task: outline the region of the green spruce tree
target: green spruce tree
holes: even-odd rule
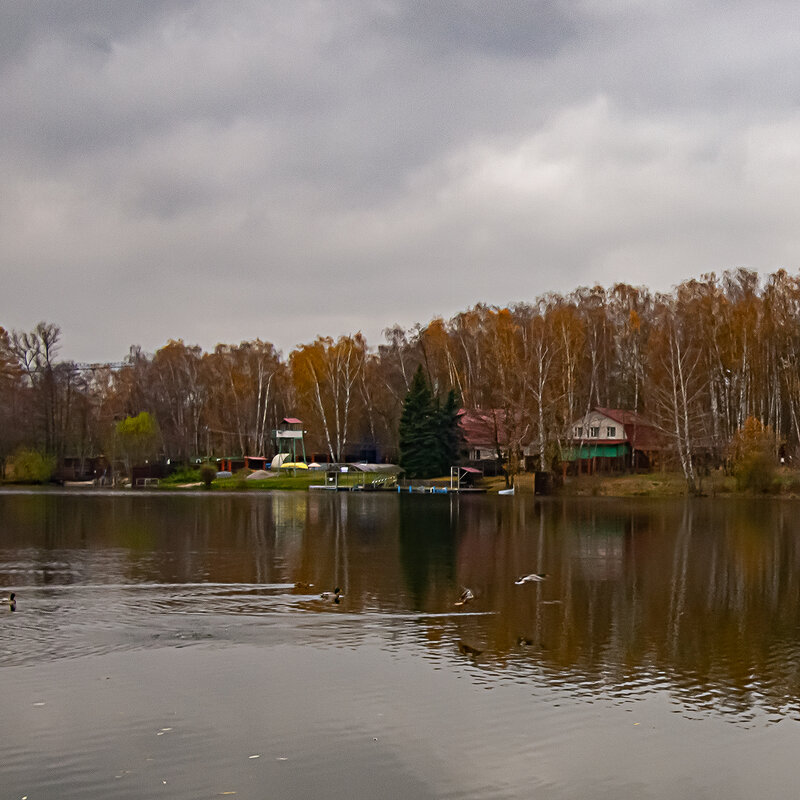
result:
[[[463,443],[463,436],[459,421],[460,400],[455,390],[451,389],[438,412],[438,448],[440,456],[439,466],[440,470],[438,474],[448,474],[451,466],[461,463]]]
[[[409,391],[404,401],[399,427],[400,464],[409,478],[429,478],[448,474],[450,466],[458,462],[461,446],[461,439],[458,421],[458,397],[451,389],[443,405],[433,394],[421,366],[419,366],[415,374]]]

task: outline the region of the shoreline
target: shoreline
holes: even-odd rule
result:
[[[313,479],[311,475],[257,480],[225,479],[206,490],[202,483],[192,482],[134,489],[130,487],[95,487],[83,482],[44,485],[0,483],[0,491],[30,494],[60,492],[68,494],[104,495],[169,494],[204,494],[255,493],[277,491],[308,491]],[[565,484],[546,496],[554,498],[636,498],[690,498],[683,475],[675,472],[633,474],[598,474],[567,477]],[[734,477],[717,470],[699,478],[699,493],[693,496],[702,499],[800,499],[800,471],[783,468],[778,469],[770,492],[742,491],[737,489]],[[534,495],[534,474],[522,473],[514,477],[517,495]],[[489,477],[479,483],[487,496],[495,495],[507,486],[503,477]],[[430,479],[430,485],[441,485],[446,479]],[[376,489],[377,492],[393,492],[397,490]]]

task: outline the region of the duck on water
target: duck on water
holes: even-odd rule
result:
[[[340,587],[336,586],[333,592],[324,592],[319,596],[322,601],[336,604],[340,604],[340,599],[344,596],[341,592]]]

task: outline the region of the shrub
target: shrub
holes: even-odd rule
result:
[[[800,493],[800,476],[795,473],[789,473],[786,477],[784,487],[787,493],[792,494],[796,494]]]
[[[203,463],[199,469],[199,475],[205,489],[210,489],[211,485],[217,474],[217,468],[214,464],[208,463]]]
[[[735,435],[732,444],[733,471],[736,481],[737,489],[763,493],[770,491],[773,487],[776,470],[775,453],[775,436],[770,427],[764,425],[754,417],[749,417],[742,428]]]
[[[195,483],[200,481],[200,477],[199,470],[193,467],[181,466],[173,471],[165,478],[159,482],[163,484],[178,484]]]
[[[11,463],[11,474],[14,481],[24,483],[44,484],[50,481],[54,472],[56,464],[55,458],[39,451],[27,449],[21,449],[13,457]]]

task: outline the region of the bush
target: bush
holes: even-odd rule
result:
[[[744,426],[735,434],[732,444],[733,471],[738,490],[765,493],[773,489],[776,471],[775,450],[775,437],[772,430],[753,417],[746,419]]]
[[[209,463],[203,463],[199,469],[199,475],[205,489],[210,489],[211,485],[217,474],[217,469],[216,465]]]
[[[196,483],[201,480],[199,469],[187,466],[181,466],[173,471],[165,478],[160,480],[159,484],[168,486],[170,485]]]
[[[49,482],[55,470],[56,461],[54,457],[35,450],[25,449],[18,451],[11,459],[11,471],[12,479],[16,482],[24,483],[43,484]]]
[[[785,491],[790,494],[800,494],[800,476],[795,473],[789,473],[786,477],[784,484]]]

